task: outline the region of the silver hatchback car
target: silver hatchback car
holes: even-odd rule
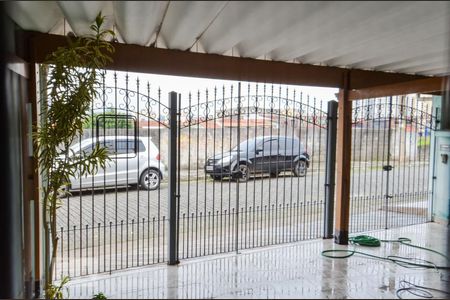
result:
[[[74,156],[81,151],[85,151],[87,153],[92,150],[97,142],[103,147],[107,148],[111,160],[107,163],[105,169],[99,168],[95,175],[87,175],[83,177],[70,177],[70,183],[69,190],[89,189],[101,187],[115,186],[136,185],[148,190],[154,190],[159,188],[162,179],[165,178],[166,170],[165,165],[161,162],[159,150],[150,139],[130,136],[106,136],[95,138],[88,138],[70,147]]]

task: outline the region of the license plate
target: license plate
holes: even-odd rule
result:
[[[212,166],[206,166],[206,170],[209,171],[213,171],[214,167]]]

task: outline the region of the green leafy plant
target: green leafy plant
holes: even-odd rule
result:
[[[106,300],[107,298],[102,292],[98,292],[100,293],[95,294],[92,299],[101,300]]]
[[[50,299],[63,299],[63,288],[70,279],[67,275],[66,277],[64,277],[58,285],[50,284],[48,288],[46,290],[46,297]]]
[[[70,147],[83,132],[83,125],[88,117],[90,104],[98,95],[98,88],[100,83],[99,72],[108,63],[112,61],[110,55],[115,51],[110,42],[106,41],[106,37],[114,35],[112,31],[101,29],[105,19],[99,12],[94,23],[90,28],[93,34],[71,40],[67,47],[60,47],[47,58],[42,68],[48,72],[47,79],[41,88],[44,98],[41,104],[41,122],[34,132],[33,137],[38,168],[43,179],[41,190],[42,196],[43,214],[42,218],[45,231],[45,241],[44,245],[45,281],[44,289],[46,298],[51,299],[62,299],[62,286],[67,283],[69,279],[65,277],[58,286],[52,284],[53,275],[58,246],[57,217],[57,210],[61,205],[60,195],[72,176],[83,176],[87,174],[95,174],[99,168],[104,168],[109,159],[106,149],[97,144],[93,151],[88,153],[82,152],[75,155]]]

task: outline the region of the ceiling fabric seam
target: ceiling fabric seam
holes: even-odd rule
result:
[[[153,47],[157,48],[157,43],[159,35],[162,29],[163,23],[166,17],[169,7],[171,1],[168,1],[162,18],[157,30],[156,34],[155,41],[153,44]]]
[[[191,50],[194,46],[200,39],[210,27],[222,12],[225,8],[228,5],[229,1],[226,1],[222,8],[219,11],[216,15],[206,27],[195,40],[193,44],[188,48],[186,49],[187,51]]]
[[[67,21],[67,25],[71,27],[70,28],[73,34],[76,35],[75,31],[73,26],[69,20],[69,19],[66,15],[64,9],[61,7],[60,2],[61,1],[57,1],[57,4],[63,16],[64,24],[64,35],[68,34],[68,32],[66,32],[66,28],[65,26]]]

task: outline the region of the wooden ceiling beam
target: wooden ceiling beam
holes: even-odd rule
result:
[[[349,69],[334,67],[261,60],[250,58],[233,57],[214,54],[194,53],[194,52],[147,47],[129,44],[113,43],[115,50],[113,57],[113,63],[109,64],[106,68],[123,71],[162,74],[167,75],[187,76],[220,79],[286,84],[341,88],[344,84],[344,73],[349,71]],[[44,61],[46,56],[60,46],[68,45],[68,37],[29,31],[24,31],[21,36],[26,46],[24,59],[33,63],[40,63]],[[351,69],[349,90],[359,89],[426,78],[425,76]]]
[[[349,96],[348,100],[352,101],[353,100],[373,98],[391,96],[398,95],[402,95],[414,93],[423,93],[434,94],[445,90],[445,84],[447,80],[447,77],[433,77],[431,78],[427,78],[414,80],[410,81],[391,84],[376,86],[357,90],[349,91]]]

